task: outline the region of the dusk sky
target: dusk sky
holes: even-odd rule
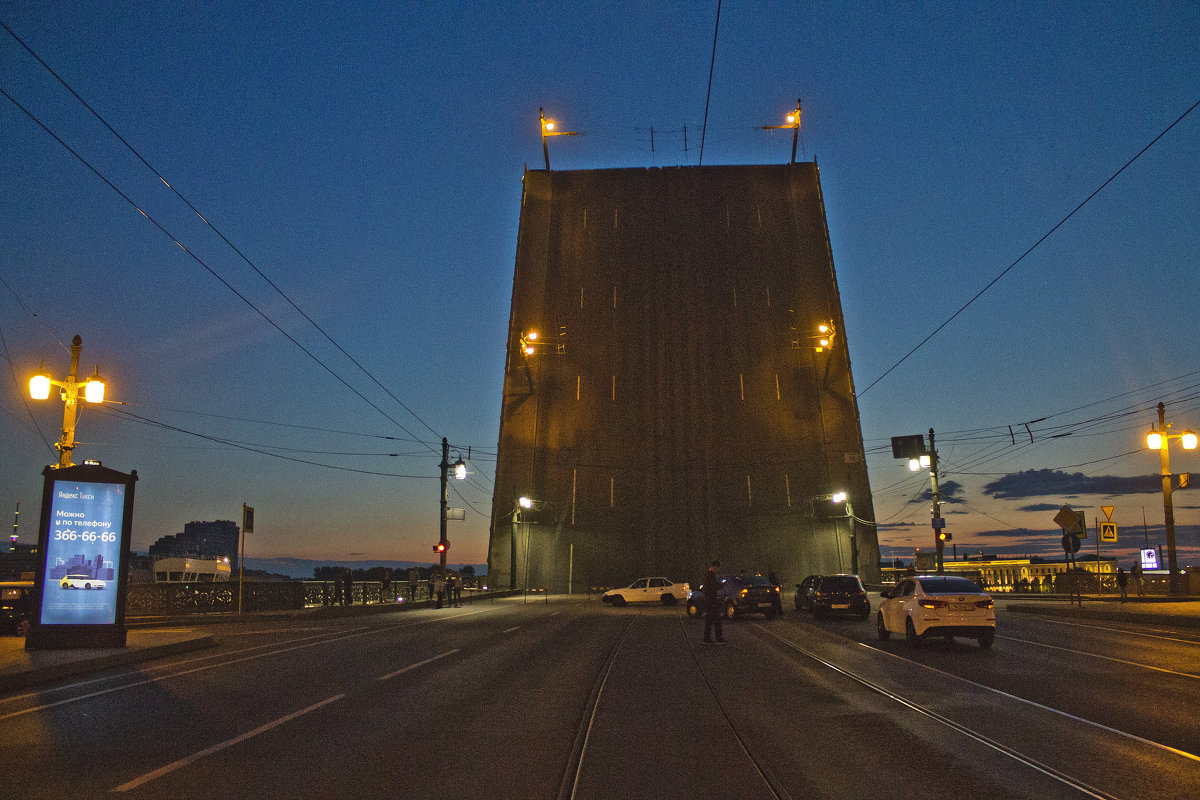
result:
[[[1053,512],[1066,503],[1095,517],[1112,504],[1121,542],[1101,550],[1128,563],[1137,547],[1164,543],[1159,458],[1144,445],[1160,400],[1176,429],[1200,429],[1200,291],[1200,5],[1193,3],[724,3],[713,51],[717,3],[35,3],[0,1],[0,199],[0,512],[21,505],[20,539],[35,542],[44,466],[55,462],[62,401],[29,401],[26,382],[43,361],[53,378],[66,378],[71,337],[82,336],[81,373],[100,368],[111,401],[80,414],[76,455],[139,474],[132,541],[137,551],[193,520],[239,519],[243,501],[258,510],[246,556],[430,561],[438,533],[440,437],[446,436],[472,472],[450,499],[468,518],[449,523],[450,563],[485,563],[523,168],[543,168],[537,109],[582,135],[550,140],[551,167],[559,170],[787,162],[792,131],[766,131],[803,99],[800,160],[818,160],[884,558],[931,546],[927,477],[892,459],[889,437],[936,430],[949,528],[959,553],[1062,554]],[[1181,563],[1200,563],[1200,490],[1174,495]],[[1174,472],[1200,471],[1200,453],[1170,447]]]

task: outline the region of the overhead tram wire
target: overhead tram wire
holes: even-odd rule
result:
[[[385,386],[368,370],[356,359],[350,354],[301,308],[276,284],[264,273],[231,241],[206,217],[185,197],[170,183],[166,180],[156,168],[152,165],[92,107],[60,76],[8,26],[0,19],[0,24],[8,33],[15,40],[65,88],[102,124],[142,163],[169,189],[208,227],[223,241],[273,289],[294,309],[328,341],[373,382],[415,419],[419,422],[438,438],[442,435],[435,430]],[[386,414],[383,415],[396,424],[408,433],[406,429]],[[429,443],[428,447],[431,452],[436,452],[436,446]],[[370,404],[382,413],[384,412],[372,403]],[[289,339],[299,346],[297,342],[289,336]],[[305,350],[306,354],[312,356],[312,354]],[[41,126],[49,132],[45,125]],[[203,266],[207,269],[209,268],[201,262]],[[359,396],[366,400],[360,393]],[[350,386],[343,381],[344,385]],[[223,279],[221,283],[226,283]],[[8,99],[12,100],[11,95]],[[37,124],[41,125],[40,120]],[[243,300],[247,299],[242,297]]]
[[[287,339],[339,382],[416,441],[420,441],[416,435],[345,380],[313,353],[305,347],[204,261],[184,245],[164,226],[144,211],[129,197],[34,115],[1,87],[0,93],[25,114],[109,187],[185,253],[208,272]]]
[[[28,403],[26,394],[18,389],[22,382],[16,377],[15,365],[9,352],[6,339],[3,334],[4,329],[0,328],[0,345],[3,349],[5,360],[8,364],[14,387],[18,388],[17,394],[21,399],[22,404],[40,438],[51,453],[55,451],[54,445],[50,443],[40,426]]]
[[[709,106],[711,95],[712,80],[715,64],[721,7],[721,0],[718,0],[717,7],[716,20],[714,26],[714,31],[712,51],[706,96],[704,117],[698,162],[698,166],[702,166],[703,162],[703,155]]]
[[[413,475],[348,467],[289,456],[277,451],[304,452],[315,452],[327,455],[351,455],[356,457],[373,456],[400,456],[400,454],[372,453],[340,453],[325,451],[307,451],[297,449],[247,443],[231,439],[196,432],[136,414],[118,406],[97,409],[97,413],[115,417],[124,417],[149,426],[202,439],[224,447],[244,450],[292,462],[334,470],[385,477],[426,480],[433,480],[435,476],[429,475]],[[457,488],[453,486],[455,492],[466,505],[479,515],[484,516]],[[422,455],[421,453],[407,454],[410,458]],[[477,486],[482,493],[487,494],[487,490]]]
[[[1200,105],[1199,99],[1129,160],[1023,253],[920,342],[857,395],[860,398],[919,350],[945,328],[952,321],[970,306],[1053,234],[1178,124]]]
[[[234,441],[195,432],[145,418],[123,409],[113,409],[124,415],[150,425],[156,427],[222,444],[232,448],[244,450],[287,461],[336,470],[362,474],[399,478],[429,480],[436,480],[436,475],[420,475],[400,474],[341,466],[283,455],[269,450],[241,444]]]

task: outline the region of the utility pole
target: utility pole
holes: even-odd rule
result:
[[[938,459],[934,441],[934,429],[930,427],[929,434],[930,466],[931,484],[933,530],[936,548],[936,563],[938,575],[944,574],[944,545],[938,520],[941,520],[940,501],[938,486]]]
[[[448,485],[448,472],[449,466],[448,457],[449,449],[447,437],[442,438],[442,459],[440,465],[440,488],[441,492],[440,507],[440,529],[439,550],[441,571],[445,576],[447,565],[447,552],[448,548],[447,531]]]

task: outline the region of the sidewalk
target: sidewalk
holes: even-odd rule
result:
[[[1192,597],[1177,599],[1160,596],[1131,597],[1123,604],[1116,595],[1107,595],[1083,595],[1082,607],[1077,603],[1071,603],[1066,596],[1006,595],[992,595],[999,610],[1018,613],[1049,615],[1066,618],[1085,619],[1153,625],[1170,625],[1189,628],[1200,628],[1200,598]]]
[[[215,646],[217,642],[213,636],[182,628],[128,630],[126,648],[40,650],[29,652],[24,649],[25,639],[19,636],[0,636],[0,692],[22,689],[44,682],[145,661],[173,654]]]

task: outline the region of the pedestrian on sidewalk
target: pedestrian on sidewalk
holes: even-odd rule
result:
[[[1145,592],[1142,568],[1139,562],[1135,562],[1131,569],[1131,578],[1135,589],[1139,597],[1144,596]]]
[[[1122,567],[1118,566],[1116,575],[1116,579],[1120,593],[1121,602],[1125,603],[1127,599],[1127,587],[1129,576],[1123,569]]]
[[[705,623],[703,643],[712,643],[712,630],[715,625],[716,643],[724,643],[722,624],[723,610],[719,596],[719,591],[722,581],[720,575],[720,562],[715,560],[711,564],[701,586],[705,601]]]

